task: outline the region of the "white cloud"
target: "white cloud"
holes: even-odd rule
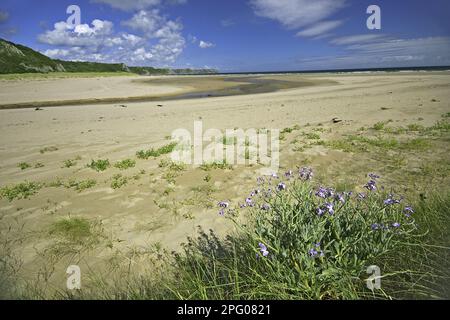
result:
[[[317,0],[313,1],[309,0],[251,0],[251,4],[255,12],[259,16],[269,18],[279,22],[288,29],[296,29],[310,25],[325,19],[335,13],[346,5],[346,0]]]
[[[135,11],[147,9],[156,7],[162,4],[177,5],[181,4],[185,4],[188,0],[91,0],[92,2],[97,3],[101,3],[106,4],[114,8],[119,9],[125,11]]]
[[[183,51],[185,46],[186,41],[182,35],[183,26],[180,21],[169,20],[165,17],[161,15],[159,10],[155,9],[147,11],[142,10],[135,14],[134,14],[132,18],[122,23],[123,25],[127,26],[136,31],[143,33],[147,39],[157,39],[158,43],[148,50],[154,60],[163,61],[166,63],[173,63]],[[139,58],[144,56],[146,55],[139,55]]]
[[[87,24],[83,24],[79,25],[74,29],[64,21],[55,23],[54,25],[54,29],[39,35],[38,40],[42,43],[58,46],[63,46],[98,47],[107,44],[108,40],[111,40],[110,36],[113,32],[113,23],[109,21],[104,21],[96,19],[92,23],[92,28]]]
[[[333,21],[328,21],[320,22],[304,30],[297,33],[297,36],[306,37],[318,37],[322,35],[327,33],[329,31],[336,28],[344,22],[340,20],[335,20]]]
[[[380,34],[362,34],[358,35],[354,35],[336,38],[329,42],[336,45],[348,45],[361,43],[365,43],[385,38],[387,36]]]
[[[404,39],[394,39],[380,36],[371,40],[367,37],[363,37],[359,35],[342,38],[339,44],[344,46],[345,53],[339,56],[326,56],[301,59],[299,62],[302,68],[313,69],[332,69],[349,68],[386,67],[408,66],[429,65],[446,65],[450,64],[450,37],[435,37]],[[356,39],[360,40],[359,44]]]
[[[56,22],[54,28],[38,36],[39,42],[58,47],[49,49],[43,53],[55,58],[84,61],[119,62],[144,65],[168,65],[173,64],[184,49],[185,41],[181,33],[183,27],[180,22],[168,20],[160,15],[158,10],[147,12],[143,11],[135,14],[132,19],[123,23],[143,35],[124,32],[115,33],[113,23],[108,21],[94,20],[91,25],[85,24],[80,25],[73,29],[65,22]]]
[[[210,42],[200,41],[199,43],[199,47],[203,49],[211,48],[215,46],[216,45]]]

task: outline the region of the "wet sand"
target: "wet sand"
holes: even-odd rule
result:
[[[178,100],[264,93],[309,86],[325,85],[333,83],[327,80],[307,80],[294,76],[281,77],[273,76],[182,76],[174,77],[169,76],[165,77],[123,77],[45,80],[38,81],[34,80],[22,81],[0,81],[0,109],[8,109],[65,106],[137,102],[163,101]]]

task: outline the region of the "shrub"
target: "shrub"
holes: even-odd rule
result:
[[[135,167],[137,161],[129,159],[125,159],[125,160],[120,161],[115,164],[115,167],[121,170],[124,170]]]
[[[78,163],[74,160],[68,159],[69,160],[65,160],[63,163],[63,168],[69,168],[76,165]]]
[[[65,188],[74,188],[76,191],[81,192],[87,189],[89,189],[95,186],[97,182],[95,181],[97,180],[89,179],[87,180],[77,181],[73,180],[69,181],[65,186],[67,187]]]
[[[128,183],[128,178],[121,175],[122,174],[118,174],[113,176],[111,184],[111,188],[116,189],[118,189],[122,187]]]
[[[31,167],[31,165],[25,162],[21,162],[23,163],[19,163],[18,166],[21,170],[25,170]]]
[[[219,203],[222,215],[228,216],[236,225],[239,231],[222,240],[212,234],[201,233],[199,239],[191,239],[180,254],[175,254],[174,273],[176,280],[169,289],[177,298],[184,299],[353,299],[375,296],[366,287],[367,267],[374,264],[382,264],[386,255],[395,254],[403,243],[416,243],[418,236],[417,227],[410,208],[397,197],[376,192],[376,175],[365,187],[371,190],[363,194],[339,193],[329,188],[318,188],[307,182],[297,180],[287,183],[266,179],[264,184],[258,184],[259,192],[246,200],[249,221],[243,224],[236,217],[236,210],[229,207],[229,203]]]
[[[26,199],[31,196],[37,193],[42,187],[42,185],[38,183],[32,182],[24,182],[14,186],[7,186],[0,189],[0,198],[7,198],[10,202],[16,199],[20,200],[21,199]]]
[[[97,171],[97,172],[104,171],[108,168],[110,167],[110,163],[108,159],[104,159],[106,160],[98,160],[96,161],[92,160],[90,164],[87,166],[90,168]]]

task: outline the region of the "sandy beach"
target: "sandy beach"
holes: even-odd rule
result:
[[[115,103],[96,105],[45,107],[40,111],[29,109],[0,110],[0,187],[31,181],[49,184],[61,181],[94,179],[97,185],[80,192],[68,187],[45,187],[29,198],[11,202],[6,199],[0,200],[1,232],[15,241],[13,252],[22,259],[26,275],[36,275],[54,240],[48,231],[53,222],[64,217],[81,217],[101,224],[102,238],[92,248],[61,259],[66,264],[67,260],[89,261],[91,267],[97,265],[102,269],[112,257],[142,250],[156,244],[174,251],[187,237],[195,234],[198,226],[224,234],[230,231],[230,224],[217,214],[216,202],[227,199],[236,203],[243,200],[254,184],[256,167],[237,166],[232,170],[213,170],[208,172],[188,166],[171,179],[166,178],[170,170],[160,164],[168,156],[145,160],[135,158],[137,151],[166,145],[171,132],[182,127],[192,132],[194,121],[202,120],[204,128],[231,129],[236,128],[249,129],[298,127],[300,131],[288,134],[281,143],[281,170],[307,164],[317,168],[325,180],[328,173],[364,171],[368,166],[377,167],[376,160],[358,161],[355,155],[317,145],[301,151],[293,148],[302,130],[308,132],[319,127],[322,139],[331,139],[352,133],[381,121],[389,121],[399,127],[418,122],[424,126],[431,126],[450,110],[450,72],[411,72],[406,73],[289,75],[263,75],[262,78],[317,83],[321,84],[288,89],[267,93],[169,101],[125,102],[120,106]],[[96,79],[72,79],[16,82],[0,81],[0,104],[81,99],[93,99],[180,94],[194,91],[224,89],[237,83],[224,81],[222,76],[190,77],[191,85],[174,77],[147,83],[140,77],[124,77]],[[127,158],[136,159],[136,166],[125,171],[112,167],[102,173],[86,167],[93,159],[109,159],[111,164]],[[111,188],[111,182],[118,173],[128,178],[126,185],[118,189]],[[436,159],[448,159],[448,144],[436,152]],[[72,158],[76,164],[67,168],[63,163]],[[21,171],[18,163],[28,163],[31,167]],[[332,118],[339,118],[343,122],[333,123]],[[55,276],[63,277],[64,272],[57,271]],[[419,165],[410,161],[411,168]],[[425,154],[416,158],[427,159]],[[359,184],[356,176],[352,183]]]

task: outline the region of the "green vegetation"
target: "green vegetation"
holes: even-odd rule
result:
[[[42,188],[41,184],[33,182],[25,182],[12,186],[7,186],[0,189],[0,198],[7,198],[10,202],[16,199],[18,200],[22,199],[26,199],[34,195]]]
[[[437,221],[449,221],[446,214],[450,207],[449,197],[436,200],[417,208],[417,217],[421,216],[421,228],[417,229],[413,218],[406,217],[403,204],[386,207],[384,201],[388,195],[370,194],[364,201],[350,199],[344,204],[335,204],[336,210],[332,216],[328,212],[319,217],[316,210],[323,203],[314,194],[315,189],[304,182],[288,186],[288,191],[280,192],[266,202],[264,198],[259,199],[261,205],[265,203],[273,209],[251,209],[250,214],[250,223],[243,225],[236,222],[238,232],[223,240],[212,234],[203,234],[196,240],[192,240],[185,246],[182,254],[175,255],[174,276],[175,281],[170,282],[169,291],[160,293],[166,298],[193,299],[345,299],[424,297],[436,294],[434,285],[440,285],[442,272],[448,272],[443,265],[438,269],[428,268],[431,259],[436,264],[444,261],[448,251],[430,258],[430,252],[438,253],[442,249],[426,247],[417,255],[416,248],[430,239],[423,237],[424,232],[432,230],[434,235],[439,235]],[[374,264],[382,267],[383,276],[382,285],[384,290],[372,292],[366,288],[366,267]]]
[[[53,146],[49,147],[46,147],[40,150],[41,155],[42,154],[50,152],[54,152],[60,150],[57,147]]]
[[[220,162],[216,162],[218,161],[210,163],[202,164],[199,168],[204,171],[208,171],[216,169],[225,170],[232,170],[233,168],[233,166],[228,164],[227,163],[226,161]]]
[[[92,235],[91,229],[91,225],[89,221],[83,218],[67,218],[56,222],[52,224],[49,233],[52,235],[56,235],[64,238],[68,240],[77,242],[82,240]]]
[[[390,138],[385,138],[380,136],[372,137],[359,136],[349,135],[345,139],[337,140],[333,140],[324,142],[325,145],[333,149],[342,150],[346,152],[367,152],[371,148],[375,148],[387,151],[390,150],[407,150],[411,151],[418,150],[424,150],[430,147],[430,143],[426,140],[422,138],[418,138],[402,141],[396,139]]]
[[[319,134],[315,133],[306,133],[303,135],[305,135],[307,139],[312,140],[320,140],[320,138],[321,138]]]
[[[115,164],[114,166],[119,169],[122,170],[126,170],[130,168],[134,168],[136,164],[136,161],[131,159],[127,159],[120,161]]]
[[[21,162],[23,163],[19,163],[18,166],[21,170],[25,170],[31,167],[31,165],[25,162]]]
[[[272,186],[268,183],[260,187],[262,192],[253,198],[254,206],[242,212],[230,207],[223,211],[224,217],[236,225],[236,231],[224,238],[218,237],[212,230],[208,233],[201,231],[199,236],[183,245],[180,252],[170,254],[158,252],[159,268],[146,275],[122,277],[112,287],[105,282],[89,291],[84,291],[80,297],[102,299],[160,299],[219,300],[274,299],[301,300],[318,299],[322,300],[347,299],[423,299],[448,297],[449,264],[450,249],[444,245],[449,241],[448,227],[449,223],[450,199],[449,194],[433,194],[426,200],[415,200],[412,207],[398,195],[390,195],[377,191],[367,192],[365,197],[343,193],[337,194],[333,189],[321,188],[308,181],[294,180],[268,197],[264,193]],[[381,289],[372,291],[366,287],[368,275],[366,271],[370,265],[379,266],[382,274]],[[209,185],[195,189],[204,198]],[[197,204],[194,198],[186,205]],[[63,230],[80,229],[64,227]],[[245,212],[245,221],[241,217]]]
[[[143,151],[145,150],[138,151],[136,154],[139,159],[148,159],[152,157],[156,158],[162,155],[168,154],[172,152],[177,147],[177,143],[174,142],[156,149],[152,148],[149,150]]]
[[[41,168],[45,166],[43,163],[39,162],[38,162],[34,165],[34,168],[38,169],[36,168]]]
[[[124,186],[128,183],[128,178],[123,176],[122,174],[117,174],[113,176],[111,184],[111,188],[114,189],[118,189]]]
[[[92,160],[90,164],[86,166],[98,172],[104,171],[110,167],[110,163],[108,159],[103,159],[105,160],[95,160],[97,161]]]
[[[383,130],[386,124],[386,122],[379,122],[375,124],[373,128],[374,129],[378,131]]]
[[[79,181],[71,180],[66,184],[64,184],[66,188],[74,188],[76,191],[81,192],[87,189],[89,189],[95,186],[97,182],[95,181],[97,180],[89,179],[87,180],[83,180]]]
[[[63,163],[63,168],[69,168],[77,165],[77,162],[75,160],[67,159],[69,160],[65,160]]]

